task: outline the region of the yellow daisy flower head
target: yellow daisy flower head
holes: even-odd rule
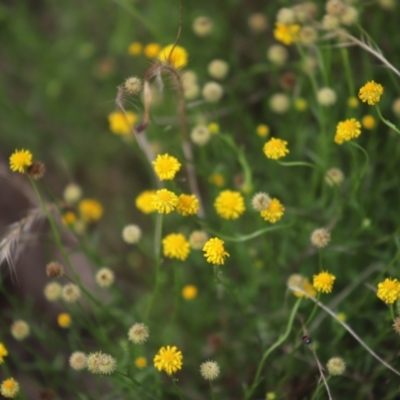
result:
[[[197,287],[193,285],[187,285],[183,287],[182,292],[182,297],[186,300],[190,300],[194,299],[197,295],[198,291]]]
[[[108,115],[109,128],[114,134],[119,135],[127,135],[132,132],[132,127],[138,120],[137,115],[130,111],[128,111],[125,113],[121,111],[116,111]]]
[[[151,198],[151,205],[158,213],[163,214],[167,214],[175,210],[178,203],[178,197],[172,192],[166,189],[160,189],[153,194]]]
[[[182,47],[177,45],[170,44],[162,49],[158,55],[158,59],[162,62],[167,62],[176,68],[182,68],[186,66],[188,62],[188,54],[186,50]]]
[[[8,351],[4,345],[4,344],[0,342],[0,363],[1,365],[4,361],[4,357],[8,356]]]
[[[69,328],[72,322],[72,319],[69,313],[60,313],[57,318],[58,325],[63,328]]]
[[[176,346],[169,346],[165,347],[161,347],[161,348],[154,358],[154,365],[156,369],[160,371],[165,371],[169,376],[181,369],[183,364],[183,357],[181,351],[178,350]]]
[[[167,154],[158,155],[155,161],[152,162],[155,172],[160,180],[172,180],[180,169],[181,165],[178,160],[174,157]]]
[[[267,208],[261,211],[260,214],[263,219],[271,223],[275,223],[281,219],[284,214],[285,209],[281,202],[278,199],[274,198],[272,198]]]
[[[135,200],[135,204],[138,209],[145,214],[149,214],[155,211],[155,209],[153,205],[152,204],[152,197],[155,193],[155,191],[151,190],[147,190],[142,192],[137,196]]]
[[[224,241],[218,238],[210,238],[205,244],[203,248],[203,252],[205,252],[204,257],[206,258],[207,262],[218,265],[224,265],[225,257],[229,257],[229,253],[226,252],[224,246]]]
[[[326,271],[323,271],[318,274],[313,276],[313,285],[314,287],[318,292],[329,293],[332,291],[333,285],[336,278],[335,276]]]
[[[264,124],[259,124],[256,128],[256,134],[260,137],[265,137],[269,135],[270,130],[268,126]]]
[[[349,141],[360,136],[361,132],[361,123],[354,118],[343,121],[339,122],[336,129],[336,134],[334,138],[335,143],[340,144],[346,141]]]
[[[195,195],[181,194],[178,199],[177,210],[177,212],[183,216],[187,216],[196,214],[199,209],[199,202],[196,196]]]
[[[226,190],[221,192],[214,202],[214,206],[218,215],[222,218],[227,219],[237,219],[245,210],[244,199],[240,193],[235,191]]]
[[[81,217],[84,221],[89,223],[93,223],[101,219],[102,216],[104,211],[102,205],[97,200],[93,199],[84,199],[82,200],[81,200],[78,206]]]
[[[144,357],[138,357],[137,359],[136,357],[135,363],[136,367],[140,369],[142,369],[146,367],[147,365],[147,359]]]
[[[287,148],[287,146],[288,142],[280,139],[275,138],[271,138],[269,141],[264,144],[263,151],[267,158],[274,159],[279,159],[286,156],[289,152]]]
[[[149,44],[145,46],[144,51],[145,56],[150,59],[156,58],[159,54],[161,49],[161,46],[157,43],[149,43]]]
[[[365,102],[369,104],[367,105],[374,105],[378,103],[384,91],[384,89],[382,85],[377,83],[373,81],[368,81],[365,85],[361,87],[359,91],[358,96],[362,102]]]
[[[142,43],[138,42],[134,42],[130,44],[128,48],[128,53],[133,56],[136,56],[142,53],[143,47]]]
[[[349,98],[348,97],[347,103],[350,108],[357,108],[359,104],[359,102],[357,98],[353,96]]]
[[[361,121],[363,127],[368,130],[372,130],[376,125],[376,121],[374,117],[371,115],[364,115]]]
[[[400,284],[397,279],[387,278],[382,282],[378,283],[377,297],[383,301],[387,304],[393,304],[399,297],[400,299]]]
[[[32,159],[32,153],[28,150],[15,150],[13,154],[10,156],[9,161],[11,171],[16,172],[25,173],[27,168],[27,167],[31,166],[33,162]]]
[[[186,239],[182,234],[170,234],[164,238],[162,242],[163,246],[163,253],[165,257],[171,258],[175,258],[179,259],[183,261],[188,257],[190,251],[190,247],[189,243]]]
[[[207,125],[207,128],[211,134],[217,134],[220,130],[219,124],[214,122],[212,122]]]
[[[278,22],[275,24],[274,35],[275,39],[280,42],[281,42],[286,45],[290,45],[298,41],[300,28],[301,28],[300,25],[296,24],[285,25],[285,24]]]
[[[13,378],[10,378],[5,380],[1,383],[0,390],[1,395],[5,397],[6,398],[14,398],[18,394],[20,387],[19,383]]]
[[[224,176],[220,173],[214,173],[209,177],[209,181],[213,184],[218,187],[220,187],[224,186],[225,182],[225,180]]]

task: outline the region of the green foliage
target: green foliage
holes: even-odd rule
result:
[[[289,59],[280,66],[267,58],[267,51],[277,43],[273,33],[279,8],[294,6],[288,1],[271,2],[226,0],[195,2],[182,1],[182,29],[178,43],[190,54],[186,69],[196,73],[200,93],[194,99],[183,98],[180,88],[182,72],[128,51],[130,43],[158,43],[162,47],[175,42],[180,24],[180,1],[136,0],[64,2],[42,0],[0,5],[0,35],[2,59],[0,63],[0,127],[2,138],[1,156],[7,159],[15,149],[28,149],[47,166],[46,176],[38,183],[31,178],[43,216],[50,221],[45,235],[33,232],[50,263],[57,249],[67,277],[61,283],[71,281],[79,286],[83,297],[76,303],[61,301],[44,308],[42,288],[28,287],[22,299],[15,294],[19,274],[42,273],[46,267],[37,264],[8,277],[6,266],[2,266],[0,342],[9,350],[0,366],[1,382],[13,375],[22,388],[17,398],[28,399],[49,388],[61,399],[273,399],[318,399],[335,398],[356,400],[375,398],[389,400],[398,398],[398,335],[392,327],[397,310],[377,298],[376,286],[387,278],[399,278],[398,261],[400,250],[398,201],[400,74],[394,66],[400,63],[399,6],[395,0],[393,11],[384,7],[389,1],[349,1],[358,13],[358,21],[346,27],[347,35],[321,28],[326,1],[315,0],[316,16],[300,25],[315,27],[319,40],[308,46],[300,41],[286,47]],[[143,190],[158,190],[158,181],[146,150],[174,156],[184,165],[174,180],[162,184],[177,194],[192,193],[196,181],[205,216],[145,214],[135,207],[135,200]],[[163,85],[156,85],[146,133],[112,134],[107,116],[121,110],[115,102],[117,89],[129,75],[144,78],[151,67],[156,73],[146,82],[154,84],[160,74]],[[164,257],[161,239],[171,233],[183,233],[188,240],[194,229],[222,239],[229,256],[220,267],[207,263],[202,251],[193,249],[184,261]],[[290,276],[297,273],[310,281],[321,271],[328,271],[336,277],[332,292],[298,300],[286,284]],[[73,370],[67,361],[74,351],[107,353],[116,358],[117,370],[108,376]],[[77,202],[63,200],[63,188],[76,181],[87,198],[97,198],[105,214],[98,223],[86,222]],[[211,79],[206,66],[215,58],[228,62],[229,75],[219,81],[225,93],[220,102],[204,102],[200,89]],[[246,210],[238,219],[226,220],[217,214],[214,203],[223,189],[242,193]],[[279,200],[286,209],[282,218],[274,224],[263,220],[252,207],[252,198],[259,191]],[[183,368],[171,377],[153,367],[153,359],[162,346],[176,346],[183,354]],[[353,118],[361,122],[366,114],[376,119],[373,129],[362,128],[361,136],[338,146],[334,141],[337,123]],[[374,80],[385,88],[379,104],[350,106],[348,101],[366,82]],[[183,149],[194,127],[217,122],[219,129],[203,147],[191,142],[194,163]],[[289,154],[280,160],[267,159],[262,147],[272,136],[288,142]],[[131,96],[124,94],[123,109],[134,112],[141,124],[147,111],[141,95]],[[128,329],[135,323],[145,323],[151,332],[147,342],[140,345],[128,341]],[[218,362],[221,375],[210,385],[200,374],[200,364],[208,359]],[[99,289],[94,282],[97,269],[108,265],[116,274],[115,284]],[[120,236],[123,228],[132,222],[141,228],[142,236],[138,243],[127,245]],[[318,249],[310,243],[312,231],[324,227],[332,234],[328,246]],[[13,320],[29,322],[30,337],[18,342],[9,331]],[[202,37],[193,32],[194,20],[208,15],[214,24],[210,34]],[[343,358],[347,368],[342,376],[329,375],[325,364],[333,357]],[[248,23],[255,12],[267,17],[267,30],[257,33]],[[316,98],[320,88],[331,87],[337,99],[328,107]],[[345,177],[341,183],[327,184],[326,175],[331,168],[339,168]],[[70,328],[57,327],[57,313],[66,311],[73,318]],[[289,100],[288,109],[278,112],[274,96],[282,92]],[[189,284],[197,286],[198,294],[191,300],[182,297],[182,289]],[[59,222],[69,210],[77,220],[68,227]],[[90,265],[83,274],[73,260],[82,256]],[[260,123],[269,126],[269,137],[260,137],[256,132]],[[138,368],[134,362],[139,356],[148,359],[146,368]],[[314,339],[309,347],[301,341],[303,334]],[[333,316],[345,313],[345,325]],[[299,99],[308,105],[304,111],[297,106]],[[187,174],[187,166],[194,165],[195,175]],[[221,185],[213,183],[216,173],[223,181]]]

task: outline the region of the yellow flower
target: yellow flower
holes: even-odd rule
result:
[[[384,91],[383,86],[373,81],[368,81],[365,85],[361,87],[359,91],[358,96],[362,102],[365,102],[369,104],[367,105],[373,105],[377,104],[380,100],[380,98]]]
[[[181,68],[186,66],[188,62],[188,55],[186,51],[183,47],[177,45],[175,46],[171,44],[163,48],[158,55],[158,59],[163,62],[167,62],[176,68]]]
[[[225,180],[223,175],[219,173],[214,173],[209,177],[209,181],[216,186],[221,187],[225,184]]]
[[[363,127],[368,130],[372,130],[376,125],[376,121],[374,117],[371,115],[366,115],[362,118],[361,122]]]
[[[301,112],[306,110],[308,105],[307,106],[307,101],[303,98],[299,98],[301,97],[297,98],[296,98],[294,102],[294,106],[296,110]]]
[[[133,112],[129,111],[125,113],[121,111],[116,111],[108,115],[109,127],[111,131],[115,134],[120,135],[126,135],[132,132],[132,126],[137,122],[138,118]]]
[[[152,162],[155,172],[160,180],[172,180],[180,169],[181,165],[177,159],[167,154],[162,155],[158,155],[155,161]]]
[[[167,214],[173,211],[176,207],[178,203],[178,197],[172,192],[166,189],[160,189],[153,194],[151,198],[151,205],[158,213],[163,214]]]
[[[179,259],[183,261],[188,257],[190,251],[190,247],[189,243],[186,239],[182,234],[170,234],[164,238],[162,242],[163,246],[163,253],[165,257],[171,258],[175,258]]]
[[[102,206],[97,200],[93,199],[84,199],[80,201],[79,206],[79,211],[83,220],[89,223],[93,223],[97,221],[102,218],[103,212],[103,208]]]
[[[300,25],[296,24],[287,25],[277,22],[275,26],[274,33],[274,35],[275,39],[282,43],[286,45],[290,45],[297,41],[298,41],[298,34],[300,30]]]
[[[8,378],[10,379],[5,380],[1,383],[0,390],[1,395],[5,397],[6,398],[12,398],[16,397],[20,387],[18,382],[13,378]]]
[[[350,108],[357,108],[359,103],[359,102],[357,98],[353,96],[353,97],[348,98],[348,99],[347,103]]]
[[[32,157],[33,157],[31,152],[27,150],[15,150],[13,154],[9,157],[10,169],[14,172],[26,173],[26,168],[32,165]]]
[[[393,304],[399,297],[400,299],[400,284],[397,279],[386,278],[383,282],[378,283],[377,297],[383,301],[387,304]]]
[[[347,318],[345,313],[341,312],[336,315],[338,319],[342,322],[345,322]]]
[[[156,192],[151,190],[147,190],[140,193],[135,200],[135,204],[138,209],[142,212],[146,214],[149,214],[155,211],[155,209],[153,205],[152,204],[152,197],[155,193]]]
[[[4,357],[8,356],[8,352],[6,348],[3,344],[3,343],[0,342],[0,363],[1,365],[4,361]]]
[[[72,323],[72,319],[70,315],[67,313],[60,313],[57,318],[58,323],[60,327],[64,328],[68,328],[71,324]]]
[[[356,119],[352,118],[344,121],[339,122],[336,129],[336,134],[334,140],[336,144],[342,144],[343,142],[351,140],[360,136],[361,132],[361,124]]]
[[[184,216],[187,216],[196,214],[199,209],[199,202],[196,196],[194,195],[181,194],[178,199],[177,210],[178,213]]]
[[[218,238],[210,238],[205,244],[202,250],[205,252],[204,256],[207,260],[207,262],[220,265],[224,264],[225,258],[230,254],[226,252],[224,246],[224,241]]]
[[[190,300],[194,299],[197,295],[198,291],[197,287],[193,285],[187,285],[183,287],[182,292],[182,297],[186,300]]]
[[[221,192],[214,202],[214,206],[218,215],[225,219],[237,219],[245,210],[244,200],[241,194],[235,191],[226,190]]]
[[[329,293],[332,291],[333,285],[336,278],[335,276],[326,271],[324,272],[325,271],[313,276],[313,285],[314,287],[318,292]]]
[[[289,142],[285,141],[284,141],[280,139],[272,138],[267,142],[266,142],[263,148],[263,151],[267,158],[274,159],[278,159],[286,156],[289,152],[287,148],[287,143]]]
[[[130,44],[128,48],[128,53],[133,56],[135,56],[141,54],[143,47],[141,43],[139,42],[134,42]]]
[[[264,137],[268,136],[270,130],[268,126],[264,124],[261,124],[256,127],[256,134],[261,137]]]
[[[182,363],[183,357],[181,351],[178,350],[176,346],[169,346],[165,347],[162,347],[154,358],[154,366],[160,371],[165,371],[169,376],[182,368]]]
[[[260,212],[261,217],[266,221],[271,222],[269,223],[274,223],[280,220],[284,214],[285,209],[278,199],[274,198],[270,200],[270,202],[268,207]]]
[[[147,45],[146,45],[144,49],[144,52],[147,58],[152,59],[158,56],[159,52],[160,54],[161,46],[157,43],[151,43]]]
[[[135,364],[136,366],[141,369],[146,367],[147,365],[147,359],[144,357],[138,357],[137,359],[136,357]]]
[[[220,129],[218,124],[214,122],[207,124],[207,128],[211,134],[214,134],[218,133]]]
[[[309,279],[304,277],[300,275],[295,274],[290,277],[288,281],[288,286],[292,286],[297,287],[301,289],[311,297],[315,297],[316,295],[316,291],[310,282]],[[293,291],[293,294],[297,297],[307,297],[306,295],[299,291]]]
[[[62,217],[62,223],[67,226],[71,226],[74,225],[77,219],[76,214],[72,211],[68,211],[64,213]]]

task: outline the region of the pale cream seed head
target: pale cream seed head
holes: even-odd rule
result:
[[[289,108],[290,104],[290,100],[288,96],[284,93],[277,93],[273,95],[272,95],[269,102],[270,107],[272,111],[278,114],[284,114]]]
[[[261,33],[266,31],[268,27],[268,23],[267,19],[265,15],[261,13],[254,13],[249,16],[248,21],[248,25],[251,31],[255,33]]]
[[[81,199],[82,195],[82,190],[80,186],[74,183],[69,183],[65,188],[63,194],[64,200],[68,203],[75,203]]]
[[[322,20],[322,25],[323,29],[328,30],[333,30],[337,29],[340,25],[340,21],[338,17],[334,16],[335,15],[325,14]]]
[[[28,323],[23,320],[15,320],[11,326],[11,333],[13,337],[17,340],[21,341],[27,338],[30,334],[30,328]]]
[[[191,139],[195,144],[199,146],[203,146],[208,143],[211,137],[211,134],[208,128],[204,125],[196,125],[192,130],[190,134]]]
[[[195,250],[201,250],[204,246],[207,241],[208,241],[209,237],[207,233],[203,231],[199,230],[194,230],[191,234],[189,238],[189,243],[191,248]]]
[[[64,269],[62,265],[60,263],[56,262],[52,261],[54,262],[51,262],[46,265],[46,273],[48,277],[53,278],[57,278],[61,277],[64,273]]]
[[[106,267],[104,267],[99,270],[96,274],[96,280],[97,284],[101,287],[108,287],[114,283],[115,277],[114,272],[110,269]]]
[[[280,66],[285,64],[288,58],[288,52],[287,50],[284,46],[277,44],[270,46],[267,52],[267,57],[269,61],[276,65]]]
[[[323,228],[319,228],[319,229],[314,230],[311,235],[311,242],[315,247],[320,248],[326,247],[330,240],[330,233],[327,229]]]
[[[200,16],[195,19],[193,23],[192,28],[195,34],[200,37],[204,37],[209,35],[212,32],[213,28],[213,22],[209,17],[205,16]]]
[[[63,300],[69,303],[73,303],[77,301],[81,296],[81,291],[79,287],[75,284],[71,283],[65,285],[62,289],[62,296]]]
[[[69,364],[71,368],[78,371],[86,368],[87,364],[87,357],[85,353],[79,351],[75,351],[77,352],[72,353],[69,359]]]
[[[334,90],[328,87],[324,87],[320,89],[319,89],[317,93],[317,99],[319,104],[327,107],[332,105],[336,103],[337,97],[337,96]]]
[[[327,362],[327,366],[328,372],[332,375],[336,376],[341,375],[345,372],[346,366],[346,365],[343,359],[338,357],[333,357]]]
[[[128,339],[134,343],[135,344],[142,344],[148,339],[149,335],[149,330],[147,326],[145,324],[141,323],[136,323],[129,329],[128,334]]]
[[[295,23],[296,21],[296,15],[294,10],[293,9],[284,7],[284,8],[279,9],[277,14],[276,17],[276,21],[286,25],[290,25]]]
[[[215,379],[219,376],[220,370],[219,365],[214,361],[206,361],[200,365],[200,372],[203,378],[211,381]]]
[[[50,301],[56,301],[60,299],[62,294],[62,285],[57,282],[51,282],[47,284],[46,284],[44,288],[44,294],[47,300]]]
[[[251,202],[252,206],[255,211],[260,212],[268,208],[271,202],[271,199],[267,193],[266,193],[261,192],[254,195]]]
[[[137,94],[141,91],[142,87],[142,82],[140,78],[136,77],[130,77],[126,79],[124,83],[124,89],[128,94],[133,95]]]
[[[214,103],[219,101],[222,97],[224,93],[223,87],[222,87],[219,83],[215,82],[210,81],[212,82],[208,82],[203,86],[202,93],[203,98],[208,102]]]
[[[207,68],[209,74],[212,78],[221,80],[225,78],[227,75],[229,71],[229,65],[226,61],[218,59],[214,59],[209,63]]]
[[[131,224],[124,227],[122,233],[122,237],[124,241],[128,244],[134,244],[139,242],[141,238],[142,234],[141,230],[139,226],[134,224]]]

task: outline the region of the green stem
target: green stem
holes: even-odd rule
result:
[[[288,337],[292,329],[293,324],[295,316],[303,298],[299,298],[296,302],[290,314],[286,330],[282,336],[280,336],[278,340],[269,348],[265,351],[259,364],[257,370],[256,375],[253,382],[251,387],[245,395],[245,400],[249,400],[260,382],[260,376],[267,358],[271,353],[274,350],[282,344]]]
[[[342,47],[340,50],[341,52],[342,57],[346,75],[347,81],[349,88],[349,92],[351,96],[354,96],[355,91],[354,84],[352,76],[352,72],[350,67],[348,51],[347,49]]]
[[[179,389],[173,376],[171,376],[171,379],[176,392],[180,400],[183,400],[183,398],[180,390]]]
[[[381,119],[381,121],[396,132],[400,134],[400,131],[394,124],[387,120],[383,117],[379,107],[380,106],[376,105],[376,109],[380,119]]]
[[[210,386],[211,400],[215,400],[214,392],[213,388],[212,381],[210,381]]]
[[[246,192],[250,192],[253,188],[252,179],[252,174],[250,166],[245,156],[243,149],[239,149],[236,145],[231,137],[223,134],[216,135],[220,138],[234,150],[237,155],[239,164],[240,164],[243,170],[244,176],[244,182],[243,186],[246,190]]]
[[[154,245],[156,267],[155,282],[152,294],[149,303],[146,313],[145,319],[145,323],[147,323],[149,317],[159,288],[160,278],[161,253],[161,241],[162,231],[163,215],[161,214],[157,214],[155,234]]]

